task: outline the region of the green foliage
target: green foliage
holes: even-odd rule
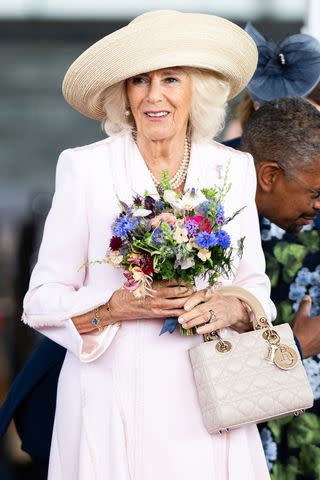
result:
[[[306,413],[293,419],[288,428],[288,443],[289,447],[294,448],[300,448],[307,444],[320,445],[320,419],[317,415],[310,413]]]
[[[287,416],[276,420],[269,421],[267,424],[268,428],[271,430],[272,434],[276,441],[277,442],[279,442],[281,437],[281,433],[282,427],[290,423],[292,419],[292,417],[291,416]]]
[[[161,185],[163,188],[163,190],[171,190],[172,187],[171,187],[169,174],[167,170],[163,170],[161,174]]]
[[[216,188],[204,188],[200,191],[202,191],[208,200],[212,200],[215,201],[217,197],[218,191]]]
[[[277,316],[276,318],[273,322],[274,325],[278,325],[284,323],[291,323],[293,315],[292,303],[288,300],[285,300],[280,302],[276,305],[277,309]]]
[[[278,283],[280,271],[280,268],[277,259],[272,255],[268,252],[265,254],[266,262],[266,273],[269,278],[271,283],[271,287],[276,287]]]
[[[318,479],[320,478],[320,448],[315,445],[303,445],[300,453],[299,458],[301,465],[301,469],[305,476]]]
[[[271,480],[296,480],[301,473],[297,458],[291,457],[288,460],[288,464],[286,465],[282,465],[278,463],[274,463],[271,475]]]
[[[315,230],[311,230],[313,231],[304,231],[299,233],[298,238],[301,243],[306,246],[308,251],[312,253],[317,253],[320,249],[320,238],[319,233]]]
[[[273,250],[275,258],[279,263],[283,265],[283,278],[286,283],[291,283],[299,269],[302,269],[303,261],[307,253],[307,249],[304,245],[292,244],[285,241],[281,241],[276,244]]]

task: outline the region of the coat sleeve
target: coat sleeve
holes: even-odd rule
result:
[[[72,150],[65,150],[59,157],[56,174],[56,190],[54,195],[51,209],[46,220],[42,242],[40,247],[38,260],[31,277],[29,289],[24,300],[24,306],[23,321],[66,348],[78,357],[81,361],[88,362],[96,359],[105,351],[117,331],[119,324],[110,325],[100,333],[96,330],[91,334],[80,335],[72,322],[71,317],[85,313],[103,304],[109,299],[113,292],[112,288],[100,290],[91,286],[85,285],[86,268],[80,268],[87,260],[89,233],[86,203],[86,171],[83,164],[83,159],[76,158]]]
[[[244,189],[245,207],[241,214],[241,236],[245,237],[243,253],[236,275],[233,281],[233,284],[247,289],[259,299],[263,306],[267,317],[272,321],[276,316],[276,310],[274,305],[270,298],[271,287],[269,279],[265,273],[265,259],[261,244],[261,240],[258,214],[255,201],[256,185],[256,174],[252,156],[249,154],[244,154],[248,156],[247,171],[245,176]]]

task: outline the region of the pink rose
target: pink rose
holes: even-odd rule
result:
[[[155,228],[159,226],[161,222],[161,221],[166,222],[174,226],[177,220],[175,216],[173,214],[169,213],[162,213],[159,215],[154,217],[151,221],[151,226]]]

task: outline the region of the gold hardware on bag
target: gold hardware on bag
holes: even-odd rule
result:
[[[215,340],[219,340],[220,338],[220,336],[216,333],[218,332],[212,331],[214,332],[206,333],[203,336],[204,342],[207,342]]]
[[[257,319],[257,323],[254,327],[254,330],[258,330],[266,328],[269,326],[269,322],[267,318],[263,317],[261,317]]]
[[[264,331],[262,335],[265,340],[269,343],[269,347],[268,352],[266,359],[268,363],[276,365],[279,368],[285,370],[289,370],[295,367],[298,361],[298,356],[294,349],[289,346],[285,344],[280,344],[280,338],[278,334],[275,330],[269,329]]]
[[[293,413],[294,416],[298,416],[304,413],[305,411],[305,409],[301,409],[299,410],[298,410],[294,412]]]
[[[231,342],[222,340],[222,339],[219,334],[215,331],[211,332],[203,335],[204,341],[205,342],[209,342],[215,340],[219,341],[218,342],[215,346],[216,350],[220,353],[225,353],[230,351],[232,347],[232,346]]]
[[[221,353],[229,352],[231,350],[232,346],[232,345],[229,341],[225,341],[221,340],[216,344],[216,350]]]
[[[294,368],[297,363],[298,359],[298,356],[294,349],[287,345],[281,344],[280,344],[277,349],[275,353],[274,359],[274,363],[280,368],[285,370],[289,370],[293,368]]]

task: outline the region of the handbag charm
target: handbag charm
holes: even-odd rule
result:
[[[266,360],[270,363],[275,365],[279,368],[285,370],[289,370],[293,368],[297,365],[298,360],[298,356],[296,352],[289,346],[285,344],[280,344],[280,338],[278,334],[275,330],[267,329],[263,334],[263,338],[269,343],[269,347],[268,354]]]

